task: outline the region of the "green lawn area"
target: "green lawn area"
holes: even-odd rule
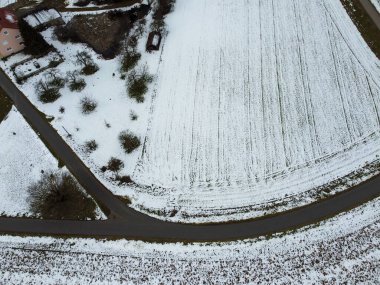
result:
[[[5,96],[3,91],[0,87],[0,122],[2,121],[9,112],[10,111],[12,106],[12,102],[9,100],[7,96]]]

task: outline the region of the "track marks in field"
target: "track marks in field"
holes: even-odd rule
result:
[[[332,160],[336,153],[340,153],[380,130],[380,75],[376,71],[380,69],[380,65],[356,31],[338,0],[280,0],[177,0],[175,12],[168,17],[169,32],[156,85],[157,95],[143,154],[134,175],[135,181],[142,185],[153,185],[184,193],[194,193],[211,189],[241,189],[241,185],[270,185],[278,176],[291,175],[294,169],[303,168],[324,162],[321,172],[330,173],[336,165],[329,169],[327,161]],[[291,186],[296,182],[289,178]]]

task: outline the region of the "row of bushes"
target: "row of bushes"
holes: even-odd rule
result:
[[[141,145],[140,139],[137,136],[132,133],[128,131],[122,131],[119,135],[119,141],[121,146],[127,154],[131,153]],[[87,153],[91,153],[94,152],[98,147],[98,143],[94,140],[90,140],[84,143],[84,149]]]

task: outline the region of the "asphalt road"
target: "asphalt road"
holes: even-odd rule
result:
[[[34,129],[38,132],[40,136],[53,150],[56,156],[60,158],[79,182],[98,203],[106,213],[109,219],[104,221],[61,221],[20,218],[0,218],[0,233],[13,234],[44,235],[73,236],[108,237],[162,241],[222,241],[249,238],[280,232],[316,223],[362,204],[370,200],[380,196],[380,175],[356,187],[325,200],[286,212],[253,220],[222,224],[188,225],[161,221],[138,212],[128,207],[103,186],[59,135],[4,73],[0,71],[0,84],[6,93],[13,101],[16,107]],[[369,0],[359,0],[364,3]]]
[[[380,15],[378,11],[377,11],[375,7],[370,1],[371,0],[359,0],[359,1],[364,8],[368,14],[379,30],[380,30]]]

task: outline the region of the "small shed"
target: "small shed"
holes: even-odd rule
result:
[[[146,50],[149,52],[154,51],[158,51],[160,48],[160,46],[162,38],[161,34],[158,32],[151,32],[148,37],[148,38],[146,46]]]

